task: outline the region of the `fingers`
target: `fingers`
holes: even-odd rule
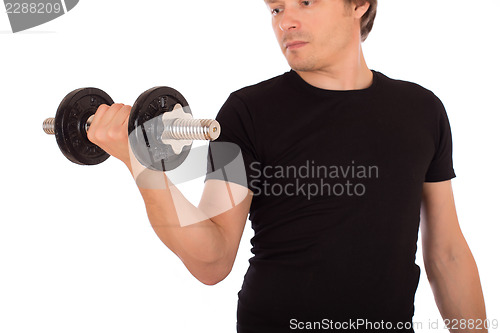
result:
[[[131,110],[131,106],[124,105],[122,104],[120,108],[115,110],[111,120],[106,125],[108,136],[115,139],[128,140],[128,121],[126,124],[125,121],[129,115]],[[111,108],[107,111],[110,113]]]
[[[112,121],[113,121],[113,123],[124,125],[127,124],[128,126],[128,118],[130,114],[131,110],[131,106],[125,105],[123,105],[116,113]]]
[[[109,106],[104,104],[100,105],[95,114],[92,123],[87,132],[87,135],[90,141],[96,143],[95,141],[103,141],[107,137],[112,137],[117,138],[117,136],[122,136],[123,133],[127,132],[128,119],[131,111],[131,107],[121,103],[120,103]]]
[[[114,104],[110,106],[104,105],[100,105],[96,112],[92,123],[87,132],[87,136],[90,142],[94,143],[109,154],[119,159],[128,165],[130,165],[128,131],[128,120],[131,110],[130,106],[122,104]]]
[[[100,122],[100,120],[104,114],[104,113],[111,107],[105,104],[101,104],[96,111],[94,115],[93,124],[96,123]]]
[[[104,127],[109,125],[115,116],[118,111],[125,105],[121,103],[116,104],[116,103],[106,108],[98,108],[95,115],[94,120],[97,120],[99,124],[99,127]]]

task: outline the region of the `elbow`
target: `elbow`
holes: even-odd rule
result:
[[[434,256],[430,258],[424,258],[424,265],[427,273],[427,277],[428,281],[432,283],[437,280],[441,280],[450,274],[454,274],[458,269],[465,267],[468,271],[477,270],[477,267],[471,251],[467,248],[460,252],[452,252],[438,256]]]
[[[441,274],[449,268],[447,267],[453,267],[457,265],[467,265],[474,261],[473,255],[464,238],[461,238],[460,240],[451,244],[436,246],[431,247],[424,244],[423,256],[425,268],[432,277],[433,273],[438,275]]]
[[[196,277],[199,281],[205,285],[210,286],[216,285],[217,284],[223,281],[229,274],[229,272],[223,274],[219,274],[212,276]]]
[[[232,270],[233,265],[234,261],[228,260],[227,256],[223,256],[216,259],[210,258],[205,258],[199,261],[199,268],[201,269],[197,270],[198,275],[194,276],[202,283],[206,285],[212,286],[217,284],[224,280],[228,276]]]
[[[229,265],[227,261],[221,260],[208,264],[201,265],[203,266],[198,266],[198,268],[196,271],[191,271],[191,272],[195,278],[205,285],[212,286],[217,284],[224,280],[228,276],[232,270],[232,265]]]
[[[222,281],[223,280],[203,280],[199,279],[199,281],[203,283],[204,285],[211,286],[215,285]]]
[[[193,277],[205,285],[213,286],[221,282],[228,276],[232,269],[232,264],[226,260],[220,259],[215,261],[203,260],[199,260],[199,258],[187,257],[179,256],[179,257]]]

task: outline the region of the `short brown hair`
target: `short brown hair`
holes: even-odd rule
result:
[[[355,3],[358,5],[362,5],[366,2],[370,3],[370,7],[362,17],[360,23],[361,27],[361,41],[364,42],[372,29],[376,15],[377,9],[377,0],[344,0],[345,4],[348,5]]]

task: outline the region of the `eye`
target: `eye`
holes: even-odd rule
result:
[[[301,3],[305,5],[306,6],[310,6],[312,1],[302,1]]]
[[[281,10],[280,8],[273,8],[275,9],[271,9],[271,13],[273,16],[279,14]]]

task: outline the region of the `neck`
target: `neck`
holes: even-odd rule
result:
[[[305,71],[296,71],[302,79],[313,86],[324,89],[331,90],[355,90],[364,89],[370,87],[373,81],[373,74],[366,64],[360,44],[359,46],[348,51],[332,63],[317,70]]]

